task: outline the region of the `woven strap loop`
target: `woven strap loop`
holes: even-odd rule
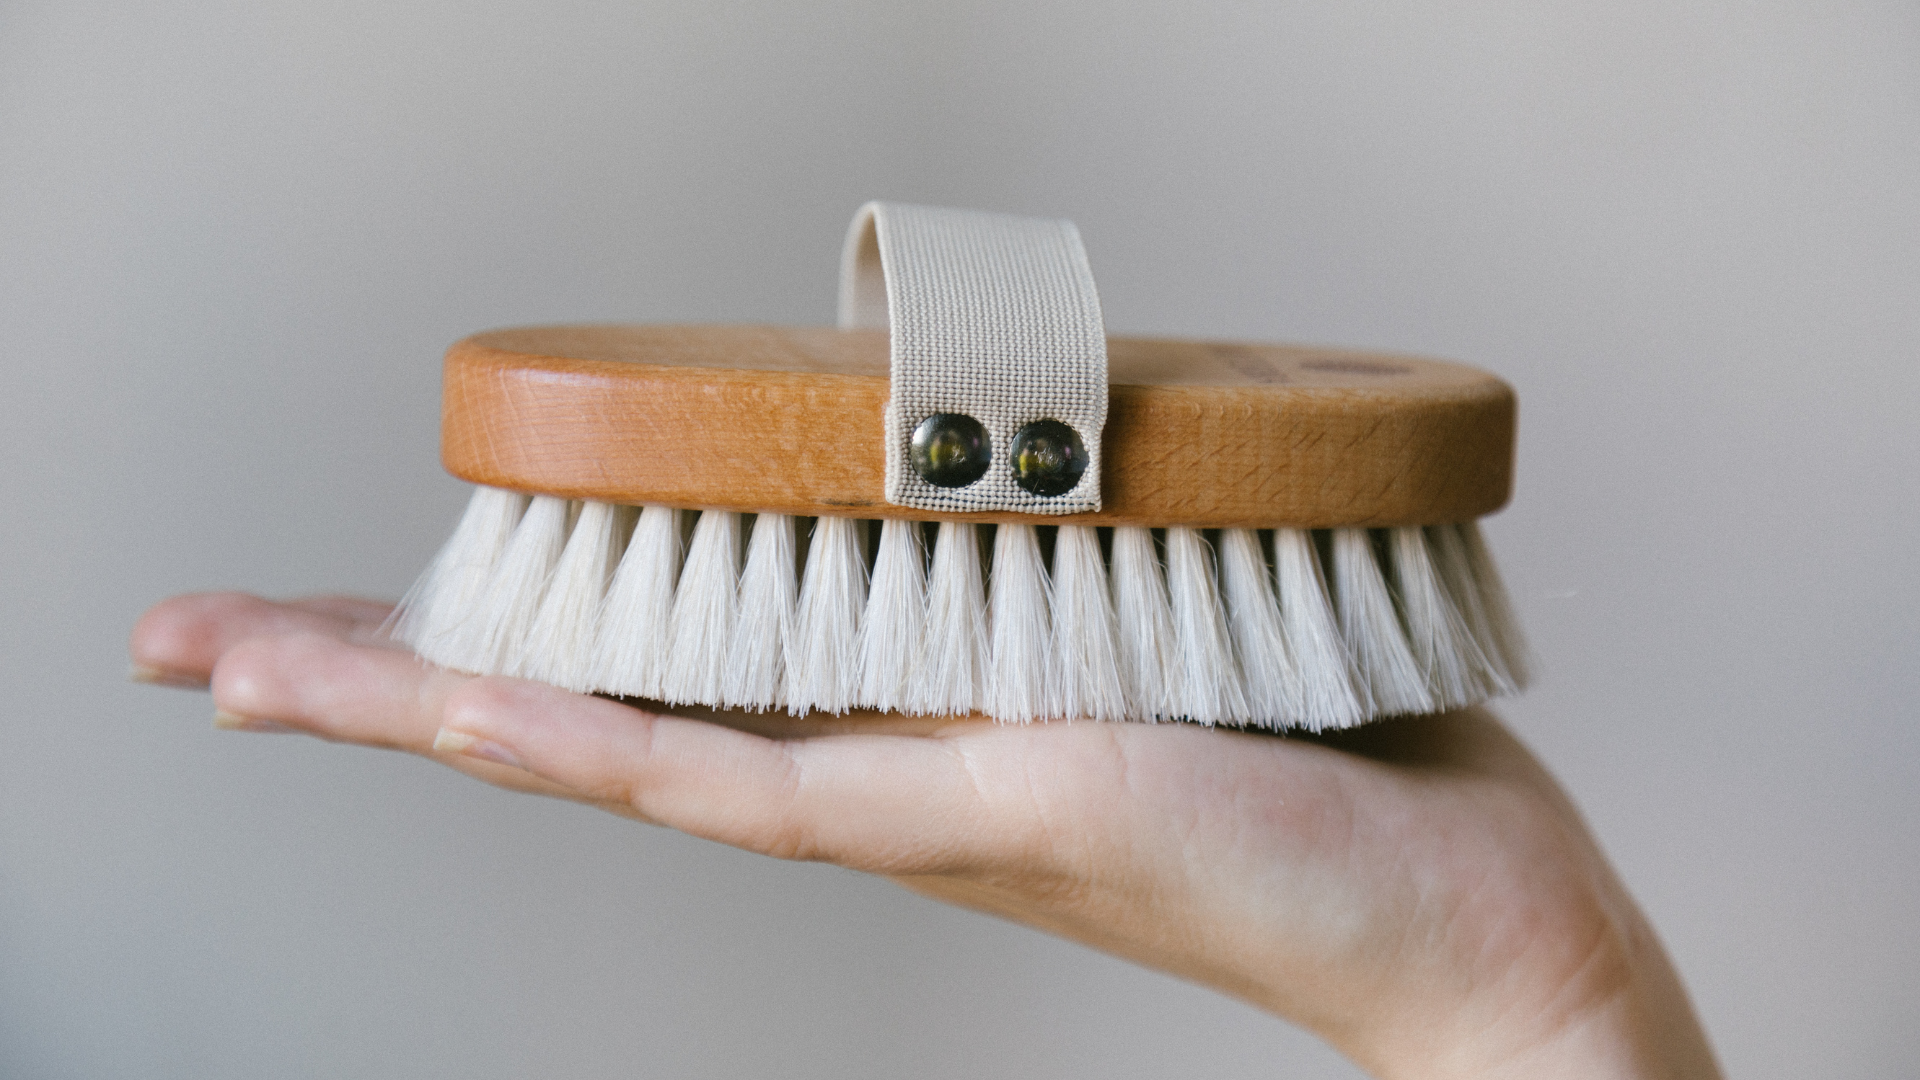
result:
[[[1105,336],[1096,288],[1077,229],[1070,221],[876,202],[862,207],[853,221],[843,253],[838,320],[843,328],[890,329],[891,395],[885,411],[886,498],[896,505],[936,511],[1065,514],[1100,510],[1100,440],[1108,406]],[[959,414],[979,420],[989,435],[992,457],[984,475],[963,487],[936,487],[915,470],[909,451],[914,431],[924,420],[940,414]],[[1085,470],[1072,488],[1049,497],[1017,484],[1010,452],[1021,429],[1047,419],[1065,424],[1077,434],[1086,451]]]

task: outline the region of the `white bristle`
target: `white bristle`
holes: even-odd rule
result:
[[[399,605],[393,632],[395,638],[410,645],[421,657],[444,666],[456,666],[454,649],[464,628],[479,625],[483,601],[494,566],[504,552],[529,500],[526,495],[481,485],[475,489],[455,531]]]
[[[798,561],[793,517],[780,514],[759,514],[754,522],[739,587],[738,611],[728,648],[726,704],[759,712],[786,703],[786,655],[792,632],[797,591]]]
[[[1277,591],[1287,645],[1301,675],[1300,694],[1303,726],[1312,731],[1346,728],[1363,722],[1369,717],[1364,695],[1356,687],[1352,661],[1339,630],[1311,535],[1304,530],[1278,529],[1273,533]]]
[[[740,514],[732,512],[708,510],[700,514],[676,591],[671,620],[671,644],[662,678],[661,696],[666,702],[711,705],[722,702],[726,679],[727,650],[736,614],[738,577],[740,566]]]
[[[861,629],[861,677],[860,706],[885,711],[905,711],[911,707],[912,680],[925,636],[926,614],[926,576],[920,525],[915,522],[890,519],[883,524],[867,606]]]
[[[1493,646],[1484,651],[1502,662],[1507,680],[1516,690],[1525,688],[1529,681],[1529,651],[1517,620],[1512,611],[1504,585],[1476,522],[1468,521],[1453,527],[1464,550],[1472,584],[1471,594],[1475,596],[1486,628],[1484,632]],[[1483,631],[1475,627],[1476,635]]]
[[[643,507],[598,615],[591,667],[594,690],[618,695],[656,699],[662,696],[661,679],[670,645],[674,592],[683,550],[682,512],[664,506]]]
[[[1259,534],[1251,529],[1228,529],[1221,534],[1221,572],[1232,638],[1240,662],[1252,724],[1277,730],[1305,722],[1302,694],[1303,680],[1287,644],[1280,609],[1275,596]]]
[[[1097,529],[1091,526],[1059,526],[1055,539],[1051,580],[1052,590],[1053,668],[1049,675],[1054,714],[1073,719],[1119,720],[1126,717],[1127,710],[1117,653],[1113,607]]]
[[[1130,718],[1149,721],[1176,717],[1172,693],[1178,681],[1176,672],[1177,652],[1167,589],[1150,529],[1123,525],[1113,531],[1111,580],[1122,686]]]
[[[1371,713],[1381,716],[1431,712],[1436,705],[1398,619],[1387,583],[1378,565],[1368,531],[1360,528],[1333,529],[1333,582],[1340,628],[1371,700]]]
[[[1208,725],[1219,723],[1244,724],[1251,718],[1217,592],[1213,562],[1207,542],[1198,529],[1177,527],[1167,529],[1167,574],[1178,657],[1179,681],[1174,690],[1174,713]]]
[[[988,604],[990,652],[989,710],[997,720],[1026,723],[1049,716],[1047,685],[1052,636],[1049,621],[1049,587],[1034,525],[1001,524],[996,528]]]
[[[975,525],[943,522],[928,566],[922,523],[889,519],[879,537],[869,596],[866,521],[821,517],[804,545],[792,516],[758,515],[747,545],[738,513],[628,507],[483,488],[477,487],[453,535],[396,610],[392,633],[434,664],[484,674],[515,674],[574,690],[705,705],[840,713],[853,708],[932,714],[986,713],[1010,722],[1063,718],[1162,720],[1317,730],[1347,728],[1372,718],[1458,707],[1521,689],[1527,677],[1527,650],[1477,524],[1273,531],[1270,553],[1256,529],[1222,530],[1217,557],[1201,529],[1169,527],[1160,557],[1153,529],[1116,526],[1107,560],[1094,526],[1059,526],[1049,570],[1035,525],[998,526],[990,574]]]
[[[863,523],[851,518],[821,517],[816,520],[809,548],[787,668],[787,692],[790,711],[800,715],[811,709],[837,714],[855,707],[860,692],[859,620],[867,599],[867,570],[864,556]]]
[[[632,509],[590,500],[579,505],[578,515],[512,673],[578,692],[589,690],[592,684],[593,645],[599,611],[634,518]]]
[[[565,546],[573,508],[568,500],[550,496],[535,496],[515,529],[512,538],[495,567],[472,634],[457,634],[453,648],[458,657],[450,666],[485,676],[511,672],[544,596],[545,587]]]
[[[1449,596],[1423,530],[1415,525],[1390,530],[1395,589],[1414,656],[1426,675],[1428,689],[1439,709],[1453,709],[1485,699],[1491,689],[1490,664],[1476,643],[1464,619]]]
[[[980,711],[985,701],[984,686],[988,673],[984,587],[976,526],[967,523],[943,522],[939,525],[929,579],[926,635],[913,697],[915,713],[962,715]]]

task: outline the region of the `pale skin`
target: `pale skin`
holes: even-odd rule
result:
[[[1386,721],[1334,737],[1286,738],[1174,724],[999,725],[978,719],[669,713],[507,678],[477,678],[430,668],[383,638],[389,604],[336,597],[281,603],[224,592],[173,598],[146,612],[131,637],[136,679],[212,688],[220,727],[287,731],[423,755],[503,788],[573,800],[773,857],[825,861],[886,877],[919,894],[1021,922],[1221,991],[1310,1029],[1378,1078],[1505,1077],[1712,1078],[1721,1076],[1680,981],[1652,929],[1608,864],[1571,802],[1529,752],[1485,709]]]

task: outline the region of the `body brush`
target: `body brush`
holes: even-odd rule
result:
[[[1461,364],[1309,347],[1106,337],[1084,251],[1070,222],[872,203],[855,219],[842,263],[841,330],[730,326],[549,326],[490,331],[455,344],[446,356],[442,455],[449,472],[479,485],[454,534],[401,605],[394,632],[428,661],[465,672],[525,676],[572,690],[723,708],[992,715],[1001,721],[1123,719],[1320,730],[1473,704],[1525,684],[1525,647],[1475,520],[1505,504],[1511,484],[1516,401],[1502,381]]]

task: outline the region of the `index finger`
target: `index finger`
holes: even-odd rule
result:
[[[143,613],[130,635],[131,675],[136,681],[205,687],[220,656],[238,643],[253,637],[298,633],[317,633],[347,641],[374,643],[382,640],[381,626],[392,610],[391,605],[357,598],[330,596],[275,602],[241,592],[211,592],[171,597]]]
[[[871,734],[825,735],[802,739],[776,739],[700,720],[658,714],[521,680],[492,678],[472,680],[449,695],[437,747],[502,760],[602,801],[626,804],[651,819],[697,836],[781,858],[824,861],[886,875],[984,872],[996,866],[1045,867],[1053,855],[1029,786],[1002,754],[984,753],[974,739]],[[1018,731],[998,729],[994,741],[1022,742]]]

